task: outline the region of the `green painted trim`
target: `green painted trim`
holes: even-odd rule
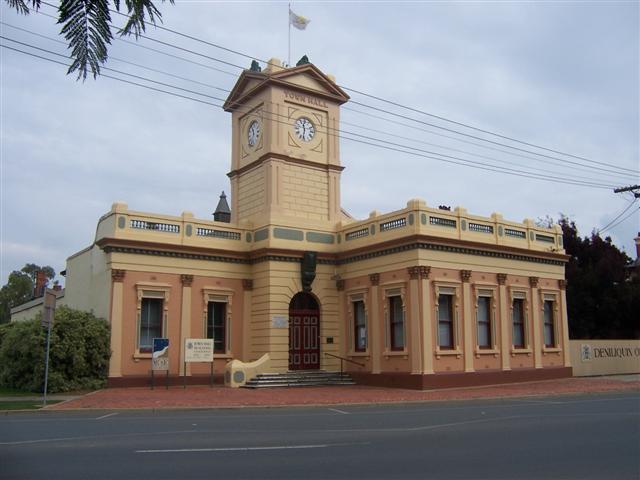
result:
[[[334,244],[335,240],[332,234],[313,232],[306,232],[306,240],[309,242],[328,244]]]
[[[269,237],[269,230],[270,229],[266,228],[265,229],[259,230],[254,233],[254,237],[256,243],[257,242],[268,239]]]
[[[291,229],[276,227],[273,232],[274,238],[289,240],[298,241],[303,241],[304,237],[304,232],[300,230]]]

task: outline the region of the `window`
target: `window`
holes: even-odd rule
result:
[[[141,304],[139,329],[139,337],[138,348],[140,353],[151,353],[153,348],[153,338],[163,338],[163,300],[159,298],[141,298]]]
[[[555,347],[556,345],[555,337],[554,318],[554,300],[544,300],[544,341],[545,347]]]
[[[453,295],[440,293],[438,296],[438,346],[443,349],[454,349],[454,327],[453,304]]]
[[[492,336],[491,313],[491,297],[485,296],[478,297],[477,322],[477,343],[479,348],[488,349],[492,347]]]
[[[523,298],[514,298],[512,306],[513,341],[513,348],[525,348],[525,304]]]
[[[367,345],[367,334],[364,301],[360,300],[352,302],[353,310],[354,345],[354,350],[360,352],[366,351]]]
[[[398,296],[388,296],[389,306],[389,322],[390,330],[391,350],[403,350],[405,341],[404,338],[404,314],[403,310],[402,297]]]
[[[214,353],[226,353],[226,302],[209,301],[207,307],[207,319],[206,332],[207,338],[214,338]]]

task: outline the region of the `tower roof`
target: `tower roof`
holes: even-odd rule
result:
[[[287,68],[280,66],[279,60],[273,59],[269,62],[269,67],[262,71],[244,70],[241,74],[223,106],[224,111],[233,111],[237,105],[242,103],[268,86],[277,85],[303,93],[312,94],[342,104],[349,100],[349,95],[336,84],[333,79],[324,73],[314,65],[308,62],[295,67]],[[312,89],[295,81],[302,75],[310,76],[315,80],[319,88]]]

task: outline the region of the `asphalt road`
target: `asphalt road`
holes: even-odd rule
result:
[[[114,411],[14,413],[0,417],[0,479],[7,479],[240,479],[425,478],[514,479],[527,478],[640,479],[640,393],[609,394],[497,400],[442,402],[388,406],[193,410],[185,411]]]

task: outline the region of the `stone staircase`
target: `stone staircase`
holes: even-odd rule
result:
[[[289,371],[285,373],[266,373],[260,374],[245,383],[241,388],[254,388],[287,387],[316,386],[343,385],[353,385],[355,384],[349,374],[337,372],[329,372],[322,370],[306,370],[304,371]]]

